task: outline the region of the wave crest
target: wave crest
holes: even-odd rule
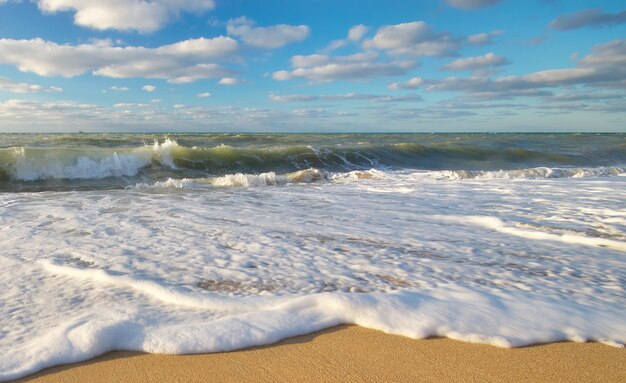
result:
[[[618,176],[626,174],[626,168],[620,167],[575,168],[559,168],[537,167],[534,168],[510,170],[488,171],[455,170],[435,171],[414,173],[415,176],[432,178],[439,180],[455,180],[478,179],[541,179],[564,178],[600,177],[607,176]]]
[[[36,148],[16,147],[0,150],[0,176],[4,175],[11,179],[30,181],[50,179],[99,179],[109,177],[125,177],[137,175],[141,169],[153,163],[176,169],[173,159],[173,152],[179,147],[176,142],[168,139],[161,144],[155,141],[154,145],[130,149],[113,150],[109,149],[78,149],[56,148]]]

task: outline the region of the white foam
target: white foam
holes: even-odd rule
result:
[[[233,186],[247,187],[250,186],[261,186],[276,185],[279,180],[274,172],[269,172],[256,175],[238,173],[236,174],[227,175],[213,179],[211,183],[216,186],[226,187]]]
[[[155,140],[152,149],[153,156],[157,158],[159,162],[173,169],[176,169],[173,159],[173,153],[179,146],[176,142],[168,138],[164,140],[162,144]]]
[[[328,175],[310,170],[298,174],[257,177],[258,184],[299,184],[295,187],[216,188],[214,179],[170,180],[167,192],[136,189],[80,192],[0,193],[0,379],[16,378],[55,364],[81,361],[114,349],[169,353],[224,351],[268,343],[346,322],[416,338],[440,336],[507,347],[563,340],[595,340],[618,347],[626,343],[626,269],[624,265],[626,182],[624,177],[537,179],[528,181],[470,179],[449,182],[431,181],[408,172],[386,172],[369,177]]]
[[[426,171],[413,173],[413,177],[424,178],[428,178],[440,180],[490,179],[511,179],[513,180],[557,178],[575,178],[594,177],[615,176],[624,175],[626,172],[626,168],[613,166],[614,167],[578,168],[557,168],[541,167],[511,170],[488,171],[454,170],[432,171]]]
[[[108,177],[131,176],[136,175],[140,169],[147,165],[151,160],[151,153],[140,150],[128,154],[108,153],[100,153],[96,152],[91,154],[75,152],[52,158],[46,156],[34,149],[19,148],[13,171],[13,178],[29,181],[44,179],[96,179]]]
[[[112,350],[122,349],[155,353],[184,354],[228,351],[276,342],[287,337],[304,334],[344,323],[349,323],[419,339],[434,336],[443,336],[467,342],[489,344],[500,347],[513,347],[535,342],[545,342],[566,340],[577,341],[616,339],[626,342],[626,328],[622,322],[620,310],[599,312],[590,307],[545,300],[535,296],[520,294],[491,295],[463,288],[443,286],[434,291],[385,294],[320,294],[289,299],[278,305],[235,315],[228,315],[208,321],[189,319],[182,323],[144,316],[141,312],[95,309],[93,313],[67,319],[45,336],[23,344],[0,362],[0,380],[13,379],[55,364],[78,362]]]
[[[168,286],[158,282],[143,278],[134,277],[127,275],[116,275],[104,270],[84,268],[69,267],[55,264],[46,259],[39,262],[47,271],[53,274],[67,276],[75,279],[93,281],[100,283],[113,285],[134,290],[148,296],[167,304],[219,311],[225,314],[239,313],[251,310],[256,306],[253,301],[244,303],[223,297],[219,299],[194,294],[187,288],[183,288],[179,286]]]
[[[142,168],[155,161],[174,169],[173,152],[178,146],[175,141],[167,139],[161,144],[156,141],[151,147],[147,146],[134,149],[124,149],[117,151],[109,149],[97,149],[93,150],[81,149],[49,149],[14,147],[11,155],[13,164],[8,169],[11,177],[19,180],[30,181],[48,179],[99,179],[109,177],[136,176]]]
[[[456,216],[452,215],[448,216],[435,215],[429,217],[431,218],[447,222],[451,222],[470,225],[476,225],[495,230],[499,232],[516,236],[523,238],[541,241],[552,241],[589,246],[602,247],[618,250],[626,252],[626,242],[595,237],[591,237],[572,233],[565,233],[559,235],[536,230],[529,230],[505,224],[502,220],[495,217],[485,216]]]
[[[390,176],[385,173],[375,169],[363,171],[355,171],[339,173],[329,173],[313,168],[282,174],[277,174],[274,172],[269,172],[257,174],[247,174],[243,173],[227,174],[220,177],[188,179],[190,178],[176,179],[170,178],[165,181],[158,181],[152,184],[144,183],[140,183],[128,188],[141,189],[158,189],[167,188],[182,189],[205,188],[209,186],[220,187],[254,187],[287,185],[328,181],[343,183],[374,179],[382,179]]]
[[[274,172],[270,172],[257,174],[247,174],[241,173],[229,174],[219,177],[187,179],[174,179],[170,178],[165,181],[159,181],[151,184],[145,183],[139,183],[129,188],[140,189],[158,189],[165,188],[184,189],[205,188],[210,186],[217,187],[249,187],[272,186],[316,182],[328,179],[328,174],[317,169],[313,168],[279,175]]]

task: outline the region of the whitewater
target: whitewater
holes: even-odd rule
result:
[[[453,134],[349,135],[75,135],[0,135],[0,380],[15,379],[51,366],[85,360],[116,349],[175,354],[226,351],[277,342],[282,339],[348,323],[414,338],[437,336],[504,347],[559,341],[596,341],[622,348],[626,342],[626,135],[457,135]]]

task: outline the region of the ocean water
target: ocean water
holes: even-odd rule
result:
[[[112,350],[135,350],[156,353],[192,353],[224,351],[259,345],[345,323],[350,323],[415,338],[438,336],[508,347],[563,340],[596,341],[623,348],[626,336],[626,135],[475,134],[215,135],[82,134],[68,135],[4,134],[0,136],[0,380],[16,378],[50,366],[84,360]]]

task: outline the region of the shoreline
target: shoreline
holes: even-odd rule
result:
[[[599,343],[562,342],[507,349],[486,345],[469,343],[443,338],[433,338],[417,340],[350,325],[343,325],[310,334],[289,338],[274,344],[224,353],[188,355],[163,355],[124,351],[115,351],[84,362],[53,367],[19,379],[15,382],[98,382],[199,381],[278,382],[282,381],[315,382],[323,381],[350,382],[358,381],[431,382],[503,382],[543,381],[558,382],[626,382],[626,349],[607,346]]]

